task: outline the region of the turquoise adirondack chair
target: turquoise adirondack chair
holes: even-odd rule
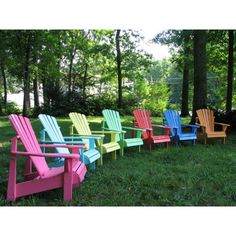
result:
[[[50,143],[71,144],[85,144],[80,140],[83,139],[88,139],[89,141],[89,149],[82,152],[81,153],[81,159],[84,164],[89,164],[90,168],[91,169],[95,169],[96,164],[95,163],[101,156],[98,150],[95,149],[95,139],[100,139],[101,137],[92,136],[94,137],[77,136],[63,136],[56,120],[55,117],[43,114],[40,114],[38,117],[42,124],[44,128],[40,133],[40,141],[44,143]],[[51,165],[53,166],[58,166],[63,165],[64,160],[65,159],[61,158],[56,161],[56,162]],[[69,151],[68,149],[64,148],[57,148],[58,153],[68,153]],[[46,140],[46,134],[50,137],[50,141]]]
[[[118,132],[112,131],[103,131],[105,130],[97,131],[91,131],[90,127],[85,115],[83,114],[78,113],[74,112],[70,112],[72,113],[69,113],[69,116],[73,124],[72,123],[71,130],[71,135],[76,135],[74,131],[75,129],[77,132],[77,134],[84,136],[100,136],[102,140],[97,140],[97,149],[100,150],[101,155],[100,162],[101,166],[103,163],[103,154],[107,153],[111,153],[112,159],[116,160],[116,150],[120,150],[120,145],[115,141],[116,133]],[[104,141],[105,135],[110,136],[110,140],[105,142],[104,144]],[[86,140],[82,140],[85,141],[86,143]]]
[[[17,198],[53,189],[60,188],[64,188],[64,201],[72,201],[72,193],[73,187],[79,186],[83,180],[87,171],[86,167],[80,160],[79,150],[85,146],[72,145],[48,144],[39,144],[29,119],[19,115],[11,114],[9,119],[17,134],[14,138],[11,139],[11,154],[9,170],[7,200],[11,201],[15,201]],[[23,158],[22,156],[26,157],[25,162],[25,169],[24,180],[20,182],[17,179],[17,158]],[[58,156],[65,158],[64,166],[53,168],[51,168],[47,165],[46,158],[58,158]],[[72,153],[61,154],[55,153],[43,153],[41,148],[59,148],[61,147],[71,149]],[[26,151],[17,151],[18,144],[19,140],[23,145]],[[34,166],[34,171],[32,168]]]
[[[178,112],[173,110],[166,110],[164,113],[164,118],[165,116],[164,123],[166,123],[171,129],[171,138],[176,144],[177,146],[180,141],[184,141],[189,140],[193,142],[194,145],[196,142],[197,136],[196,131],[197,133],[197,128],[201,127],[197,125],[183,124],[182,125],[181,118]],[[189,127],[191,128],[191,132],[189,133],[184,133],[182,129],[182,127]]]
[[[143,129],[131,127],[128,127],[122,126],[120,117],[119,112],[112,110],[106,109],[102,111],[103,117],[104,115],[103,125],[103,129],[109,130],[112,131],[116,131],[120,133],[116,134],[116,140],[120,145],[120,155],[123,156],[124,156],[124,148],[126,147],[139,146],[139,152],[140,150],[140,146],[143,145],[143,141],[141,137],[143,131],[146,131]],[[126,130],[136,131],[136,137],[132,138],[125,138],[126,132]]]

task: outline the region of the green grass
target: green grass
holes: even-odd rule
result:
[[[80,187],[73,190],[73,200],[72,205],[81,206],[236,206],[236,180],[235,176],[236,170],[236,133],[231,132],[224,146],[221,140],[210,140],[208,145],[204,145],[199,142],[194,146],[187,142],[178,147],[173,145],[168,148],[158,145],[154,146],[153,152],[148,151],[145,146],[138,153],[138,148],[125,149],[125,158],[118,157],[117,161],[112,161],[109,155],[105,156],[103,167],[98,166],[95,171],[88,171],[85,180]],[[0,126],[1,133],[0,142],[4,144],[0,151],[0,205],[18,206],[56,206],[65,205],[63,201],[63,193],[62,189],[53,190],[17,199],[14,203],[5,201],[7,186],[8,168],[10,156],[10,145],[9,140],[13,137],[15,133],[6,117],[1,119]],[[64,135],[68,135],[70,120],[66,118],[58,118],[58,121]],[[21,156],[18,163],[18,181],[23,180],[24,160]],[[100,126],[101,117],[88,117],[95,122],[90,125],[97,130]],[[33,125],[37,135],[42,127],[38,120],[32,120]],[[133,117],[126,117],[123,121],[125,125],[130,125]],[[160,123],[162,119],[158,118],[155,120]]]

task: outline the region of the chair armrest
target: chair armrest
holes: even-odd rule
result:
[[[171,127],[157,124],[152,124],[152,126],[157,127],[159,127],[165,129],[169,129],[170,131]]]
[[[68,139],[82,139],[78,136],[63,136],[63,137],[65,140]]]
[[[35,153],[23,152],[15,151],[11,151],[11,154],[19,155],[28,156],[46,157],[51,158],[57,158],[59,157],[73,159],[71,158],[80,159],[80,155],[78,154],[69,154],[53,153]]]
[[[97,134],[101,133],[104,134],[115,134],[113,133],[118,134],[122,132],[118,131],[92,131],[92,133]],[[103,136],[104,136],[104,135],[103,134]]]
[[[104,138],[106,136],[102,134],[99,134],[104,132],[100,131],[92,131],[92,134],[88,135],[84,134],[86,135],[82,134],[79,135],[83,136],[87,136],[96,137]],[[93,135],[93,133],[94,133],[94,134]]]
[[[132,127],[128,127],[122,126],[123,129],[132,130],[140,131],[144,131],[147,129],[136,128]]]
[[[61,141],[52,141],[46,140],[48,141],[40,141],[42,145],[43,144],[69,144],[67,145],[71,144],[84,145],[86,144],[82,141],[63,141],[65,142]],[[63,145],[64,147],[66,146],[64,145]]]
[[[197,128],[201,127],[199,125],[185,124],[181,124],[181,126],[190,127]]]
[[[144,130],[148,131],[152,131],[154,129],[150,128],[147,128]]]
[[[76,135],[78,138],[83,139],[99,139],[104,138],[100,135],[90,135],[82,134],[84,135],[77,134],[73,134]]]
[[[224,126],[229,126],[231,125],[223,123],[215,122],[214,123],[214,124]]]
[[[103,127],[103,129],[107,130],[108,131],[112,131],[122,133],[126,133],[126,131],[122,130],[118,130],[106,128]]]
[[[197,125],[201,127],[206,127],[206,126],[198,123],[194,123]]]
[[[40,147],[57,148],[56,147],[64,148],[75,149],[75,148],[78,149],[86,149],[86,148],[85,146],[75,145],[67,145],[53,144],[39,144]]]
[[[85,139],[100,139],[104,138],[104,136],[94,135],[80,135],[80,138]]]

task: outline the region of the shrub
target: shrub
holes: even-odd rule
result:
[[[16,114],[20,114],[21,112],[21,110],[17,104],[13,102],[9,102],[5,105],[7,106],[3,106],[2,111],[2,115]]]
[[[236,130],[236,110],[231,111],[230,113],[226,114],[225,112],[221,111],[214,111],[215,118],[216,122],[225,123],[230,125],[229,131],[230,130]]]

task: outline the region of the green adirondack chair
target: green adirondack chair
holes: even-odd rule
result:
[[[117,132],[115,131],[103,131],[105,130],[97,131],[91,131],[90,127],[85,115],[79,113],[73,112],[69,114],[69,116],[73,124],[72,123],[71,130],[71,135],[76,135],[75,130],[76,130],[79,135],[91,137],[94,135],[99,136],[97,135],[101,136],[101,139],[97,140],[96,145],[97,143],[97,149],[99,149],[101,154],[101,158],[100,158],[99,162],[102,166],[103,162],[103,157],[102,155],[106,153],[111,153],[112,155],[112,159],[116,161],[116,150],[120,150],[120,146],[116,141],[116,136]],[[105,134],[110,136],[110,141],[106,143],[104,143]],[[86,144],[86,140],[82,140],[85,142]]]
[[[117,131],[120,133],[116,134],[116,140],[120,145],[120,155],[123,156],[124,156],[124,148],[126,147],[139,146],[139,152],[140,150],[140,146],[143,145],[143,141],[141,137],[143,131],[145,131],[144,129],[129,127],[122,126],[120,117],[119,112],[112,110],[106,109],[102,111],[103,117],[104,115],[103,125],[103,129],[109,130],[112,131]],[[125,136],[127,132],[126,130],[136,131],[136,137],[132,138],[125,138]]]

